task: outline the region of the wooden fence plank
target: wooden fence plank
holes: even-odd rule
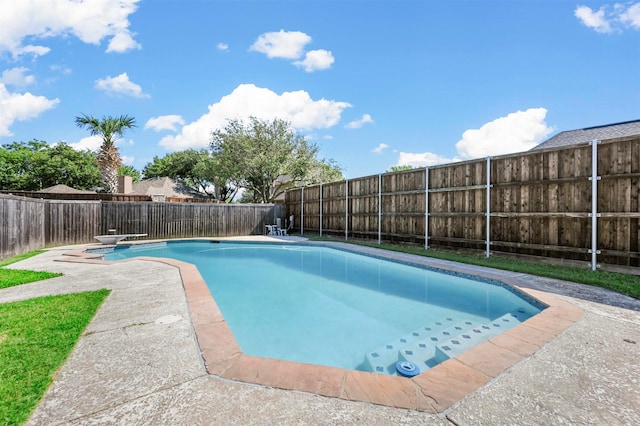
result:
[[[0,194],[0,259],[13,256],[44,247],[45,243],[45,202],[41,200],[18,197]]]
[[[425,217],[429,216],[430,247],[480,249],[486,237],[486,159],[429,167],[429,211],[425,212],[425,169],[421,169],[349,179],[349,203],[342,202],[345,192],[343,182],[322,185],[323,201],[320,207],[320,184],[304,188],[304,231],[311,233],[318,232],[321,207],[323,216],[323,234],[344,235],[345,219],[348,215],[349,235],[358,238],[377,239],[379,230],[384,241],[424,243]],[[490,239],[496,243],[492,249],[518,254],[561,257],[585,262],[590,260],[591,210],[591,145],[585,143],[560,149],[528,152],[495,157],[490,160],[492,187],[490,191],[491,231]],[[599,218],[598,245],[608,250],[607,263],[638,267],[640,239],[638,224],[640,217],[640,137],[629,137],[598,143],[598,208]],[[299,218],[302,213],[301,189],[293,189],[286,193],[286,212]],[[378,210],[382,213],[381,226],[378,230]],[[379,177],[382,181],[382,193],[378,188]]]

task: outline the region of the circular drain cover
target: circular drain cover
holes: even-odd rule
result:
[[[182,319],[183,318],[179,315],[167,315],[159,318],[155,320],[156,325],[157,324],[169,324],[174,323]]]
[[[396,370],[401,376],[406,377],[411,377],[415,376],[420,373],[419,369],[417,365],[411,362],[407,361],[401,361],[396,364]]]

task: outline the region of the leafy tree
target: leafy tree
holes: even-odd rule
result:
[[[197,163],[194,169],[195,174],[198,174],[205,177],[212,185],[216,199],[225,202],[232,202],[238,191],[238,186],[225,174],[225,170],[220,163],[218,158],[207,153],[208,158],[204,161]]]
[[[320,161],[315,161],[311,167],[308,176],[300,182],[294,182],[290,181],[278,182],[276,184],[280,190],[285,191],[292,188],[301,186],[318,184],[321,183],[327,183],[344,180],[340,167],[337,166],[333,160],[324,160]],[[239,201],[241,203],[259,203],[263,202],[259,195],[253,191],[248,189],[242,192],[242,195]]]
[[[148,163],[143,170],[144,177],[147,178],[168,176],[193,190],[193,191],[224,202],[231,202],[238,188],[232,184],[230,180],[223,175],[222,170],[217,161],[207,150],[190,150],[171,153],[162,158],[155,156],[152,163]]]
[[[172,173],[170,166],[170,154],[163,157],[154,156],[152,162],[148,163],[143,167],[142,171],[142,175],[143,179],[148,179],[156,177],[161,177],[168,176]]]
[[[272,202],[288,188],[302,184],[313,178],[313,171],[322,170],[316,157],[319,148],[306,140],[303,136],[295,134],[288,122],[278,119],[269,122],[252,117],[247,124],[237,119],[230,120],[223,129],[211,133],[211,146],[213,153],[225,175],[245,189],[246,194],[250,199],[262,202]],[[317,177],[321,178],[323,173],[318,173]]]
[[[238,199],[239,203],[261,203],[262,201],[258,195],[254,191],[248,190],[243,190],[239,200]]]
[[[128,176],[132,177],[132,180],[135,184],[135,182],[139,182],[141,179],[141,173],[134,167],[130,165],[121,165],[118,170],[118,176]]]
[[[344,179],[341,169],[335,162],[334,160],[324,160],[320,161],[316,161],[313,165],[308,176],[303,184],[309,185],[339,181]]]
[[[118,186],[118,170],[122,163],[116,144],[117,140],[121,137],[126,129],[136,127],[135,119],[126,115],[122,115],[118,117],[107,116],[99,120],[89,115],[84,114],[75,118],[76,125],[81,128],[88,128],[92,136],[96,135],[101,137],[102,143],[97,156],[98,165],[101,172],[105,191],[109,193],[113,193],[117,192]]]
[[[24,190],[29,185],[26,183],[29,174],[28,170],[33,151],[46,145],[46,143],[37,141],[32,141],[26,144],[15,142],[11,144],[3,145],[0,151],[0,188],[3,190]]]
[[[43,141],[33,140],[26,143],[13,142],[0,148],[0,188],[4,190],[17,190],[36,191],[58,184],[63,184],[78,189],[92,189],[100,184],[100,174],[95,155],[88,151],[81,152],[75,150],[65,143],[59,143],[52,146]]]
[[[393,166],[388,169],[387,172],[397,172],[413,170],[414,168],[413,166],[407,165],[401,165],[399,166]]]

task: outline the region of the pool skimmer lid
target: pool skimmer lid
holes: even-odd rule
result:
[[[404,377],[412,377],[417,375],[421,372],[416,364],[408,361],[401,361],[396,363],[396,369],[397,373]]]

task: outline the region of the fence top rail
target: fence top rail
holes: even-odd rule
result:
[[[6,199],[17,200],[41,203],[48,201],[43,199],[38,198],[34,198],[17,195],[15,195],[11,193],[0,193],[0,199]]]
[[[66,200],[62,199],[39,199],[39,200],[52,204],[101,204],[104,202],[101,200],[84,200],[70,199]]]

